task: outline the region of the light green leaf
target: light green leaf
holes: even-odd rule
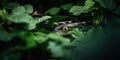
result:
[[[13,14],[15,15],[19,15],[25,13],[29,14],[33,12],[33,7],[30,5],[24,5],[26,6],[21,6],[15,7],[12,11]]]
[[[44,16],[36,19],[31,17],[30,15],[26,14],[22,14],[20,15],[11,15],[7,17],[8,19],[9,20],[16,23],[24,23],[28,25],[28,29],[31,30],[35,28],[36,28],[36,24],[41,23],[41,22],[46,20],[52,17],[48,16]]]
[[[80,38],[84,38],[85,36],[85,34],[77,28],[75,29],[70,33],[72,33],[72,37],[76,38],[76,39]]]
[[[29,14],[33,12],[33,7],[32,6],[28,4],[29,5],[25,5],[25,7],[24,5],[26,12],[27,13]]]
[[[32,29],[36,28],[36,24],[40,23],[41,22],[51,18],[50,16],[45,16],[38,18],[34,18],[27,13],[32,13],[33,9],[32,6],[28,5],[25,5],[25,8],[23,6],[19,6],[12,10],[13,14],[7,16],[7,19],[12,22],[17,23],[23,23],[27,24],[28,30],[32,30]],[[26,10],[24,9],[26,8]],[[28,12],[28,10],[29,10],[29,11]]]
[[[73,6],[70,10],[69,12],[74,14],[73,15],[77,16],[83,13],[87,13],[97,8],[94,8],[94,6],[95,2],[91,0],[86,0],[84,4],[86,5],[82,6]]]
[[[93,8],[93,7],[95,3],[93,0],[86,0],[85,2],[84,11],[85,9],[84,13],[87,13],[96,8]]]
[[[25,6],[17,6],[19,7],[15,7],[12,11],[13,14],[15,15],[19,15],[25,13],[26,11],[24,7]]]
[[[50,9],[45,12],[45,14],[49,14],[48,13],[51,15],[55,15],[59,13],[60,9],[61,8],[55,7],[54,7]]]
[[[70,10],[69,12],[74,14],[73,15],[77,16],[84,12],[83,6],[73,6]]]
[[[47,41],[48,39],[47,34],[40,32],[35,32],[35,36],[34,37],[35,41],[39,42],[37,43],[42,43]]]
[[[34,19],[30,16],[27,14],[22,14],[18,15],[12,15],[8,16],[8,19],[13,22],[18,23],[31,23]]]
[[[92,0],[86,0],[84,4],[85,4],[85,8],[88,9],[94,6],[95,2]]]
[[[66,47],[71,46],[71,43],[69,39],[62,36],[58,35],[54,33],[51,33],[47,36],[51,39],[53,40],[51,41],[49,41],[48,44],[48,48],[52,54],[56,56],[57,57],[62,57],[69,54],[70,53],[67,49],[63,48]]]
[[[61,36],[54,33],[51,33],[47,36],[50,38],[56,41],[58,41],[62,43],[62,45],[70,45],[70,40],[67,38],[65,38]]]
[[[11,22],[18,23],[24,23],[28,24],[28,29],[30,30],[35,28],[36,26],[36,22],[35,24],[34,18],[33,18],[27,14],[24,13],[19,15],[14,15],[14,14],[7,17],[7,19],[11,21]]]
[[[49,38],[42,36],[38,36],[38,35],[34,37],[35,41],[39,42],[37,43],[42,43],[47,41],[48,39]]]
[[[37,22],[35,23],[39,23],[49,19],[53,17],[49,16],[43,16],[39,18],[38,17],[35,21]]]
[[[48,45],[49,43],[48,48],[49,49],[52,54],[53,52],[53,56],[54,55],[57,57],[62,57],[64,54],[62,46],[58,46],[55,42],[49,42]]]

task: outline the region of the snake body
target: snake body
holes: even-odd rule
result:
[[[55,25],[58,25],[54,28],[54,32],[55,32],[60,35],[65,35],[69,34],[69,32],[71,29],[76,27],[80,25],[81,24],[85,24],[85,22],[76,22],[67,21],[63,22],[59,22]]]

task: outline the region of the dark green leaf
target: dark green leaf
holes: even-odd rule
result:
[[[55,16],[54,16],[49,20],[57,21],[69,18],[69,16],[57,15]]]
[[[120,15],[120,7],[117,7],[114,12],[115,12],[115,13]]]
[[[21,5],[19,5],[19,4],[15,2],[9,3],[7,2],[6,6],[5,4],[4,7],[6,9],[13,9]]]
[[[75,60],[83,59],[88,60],[92,58],[98,54],[102,53],[100,51],[100,50],[102,47],[103,46],[104,46],[105,39],[105,35],[103,31],[102,27],[98,26],[99,27],[92,28],[85,33],[82,33],[78,35],[78,33],[74,33],[77,34],[76,37],[79,36],[79,37],[74,40],[73,41],[74,45],[75,43],[75,48],[71,49],[73,50],[73,55],[76,55],[74,56]],[[80,30],[79,32],[81,32]],[[96,60],[96,57],[95,58]]]
[[[59,7],[65,10],[70,10],[70,8],[74,5],[72,3],[69,3],[62,5]]]
[[[55,15],[59,13],[60,9],[61,8],[55,7],[54,7],[50,9],[45,12],[45,14],[49,14],[48,13],[51,15]]]
[[[21,56],[21,53],[15,52],[13,54],[12,49],[15,49],[13,48],[9,48],[5,50],[0,52],[0,60],[19,60]]]
[[[2,28],[0,28],[0,41],[5,41],[5,42],[13,40],[11,39],[16,35],[13,33],[9,33]]]
[[[95,1],[99,2],[100,5],[105,8],[111,10],[113,10],[116,6],[115,2],[112,0],[97,0]]]
[[[36,42],[34,38],[34,34],[31,32],[23,32],[20,34],[19,35],[25,43],[24,45],[20,45],[16,46],[16,48],[22,50],[26,50],[36,46]]]
[[[104,19],[103,20],[103,15],[101,15],[96,17],[92,20],[94,24],[100,24]]]

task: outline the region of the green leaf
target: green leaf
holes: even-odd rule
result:
[[[70,10],[70,8],[74,5],[71,3],[66,3],[68,4],[64,4],[59,7],[63,9],[66,10]]]
[[[7,17],[9,21],[10,19],[11,22],[20,23],[26,23],[28,26],[28,30],[32,30],[32,29],[36,28],[36,24],[40,23],[46,20],[52,18],[49,16],[45,16],[38,18],[34,19],[36,18],[32,18],[30,15],[23,13],[25,14],[17,15],[11,15]]]
[[[76,34],[77,37],[79,37],[72,41],[74,42],[72,42],[74,45],[76,47],[71,50],[74,52],[72,52],[75,57],[74,56],[75,60],[79,59],[82,60],[82,59],[87,60],[91,59],[95,56],[101,53],[101,47],[102,49],[105,44],[104,43],[106,39],[105,38],[106,35],[105,35],[103,30],[101,26],[96,26],[98,27],[94,27],[89,30],[85,33],[81,33],[78,35],[79,32],[82,32],[80,31],[79,30]]]
[[[37,22],[35,23],[40,23],[53,17],[49,16],[43,16],[39,18],[38,17],[35,21]]]
[[[113,10],[116,6],[115,2],[112,0],[97,0],[95,1],[99,2],[100,5],[105,8],[111,10]]]
[[[58,41],[62,42],[62,45],[70,45],[70,40],[67,38],[65,38],[61,36],[54,33],[51,33],[47,36],[50,38],[56,41]]]
[[[48,39],[47,34],[40,32],[35,32],[35,36],[34,37],[35,41],[39,42],[37,43],[42,43],[47,41]]]
[[[16,48],[22,50],[26,50],[36,46],[36,41],[34,39],[34,34],[31,32],[23,32],[20,34],[19,35],[25,43],[24,45],[20,45],[16,46]]]
[[[88,31],[86,34],[87,38],[88,39],[93,40],[91,39],[95,39],[100,40],[104,38],[104,32],[102,27],[101,26],[97,26],[97,27],[92,28],[89,30]],[[100,39],[98,39],[98,38],[99,38]]]
[[[94,6],[95,2],[92,0],[86,0],[84,4],[85,4],[85,8],[88,9]]]
[[[99,15],[101,16],[97,16],[92,20],[94,24],[100,24],[104,19],[103,20],[103,15]]]
[[[24,13],[19,15],[14,15],[14,14],[7,17],[7,19],[11,21],[11,22],[18,23],[26,23],[28,26],[29,31],[30,30],[35,28],[36,26],[36,24],[33,18],[27,14]]]
[[[47,36],[51,39],[52,39],[52,40],[48,42],[48,48],[52,54],[56,56],[57,57],[63,57],[67,55],[69,55],[70,51],[64,48],[66,47],[66,48],[72,45],[70,41],[70,39],[64,37],[56,34],[55,33],[51,33]]]
[[[76,38],[74,39],[84,38],[85,36],[85,34],[77,28],[75,29],[70,33],[72,33],[72,37]]]
[[[0,41],[4,41],[5,42],[13,40],[11,39],[16,35],[13,33],[9,33],[2,28],[0,28]]]
[[[41,23],[41,22],[51,18],[50,16],[44,16],[39,18],[34,18],[27,13],[31,13],[33,9],[32,6],[29,5],[25,5],[25,8],[24,8],[24,6],[18,6],[18,7],[16,7],[15,9],[12,10],[13,14],[11,14],[7,16],[7,19],[12,22],[14,22],[14,23],[24,23],[27,24],[27,28],[28,28],[28,30],[32,30],[33,29],[36,28],[36,24]],[[26,8],[26,9],[25,8]],[[28,11],[29,10],[29,11]]]
[[[85,11],[83,12],[87,13],[95,8],[93,8],[93,7],[95,3],[93,0],[86,0],[84,4],[85,4],[84,7],[84,8]]]
[[[28,4],[29,5],[25,5],[25,7],[24,5],[26,12],[27,13],[29,14],[33,12],[33,7],[32,6]]]
[[[70,40],[67,38],[65,38],[54,33],[51,33],[48,35],[45,34],[40,32],[35,32],[35,38],[34,36],[35,40],[39,43],[42,43],[46,41],[50,41],[48,43],[47,49],[53,54],[53,55],[57,57],[61,57],[66,56],[64,55],[69,53],[70,52],[63,48],[70,45]],[[48,40],[48,39],[49,39],[50,40]]]
[[[7,12],[4,8],[3,10],[0,10],[0,17],[5,18],[6,14],[7,16]]]
[[[48,45],[49,43],[48,48],[53,55],[57,57],[63,57],[65,53],[64,54],[64,50],[63,47],[58,45],[54,42],[53,43],[52,41],[48,43]]]
[[[25,6],[17,6],[19,7],[15,7],[12,11],[13,14],[16,15],[20,15],[25,13],[26,11],[24,7]]]
[[[26,6],[21,6],[15,7],[12,11],[14,15],[19,15],[25,13],[29,14],[33,12],[33,7],[30,5],[24,5]]]
[[[27,24],[31,23],[33,23],[31,22],[35,20],[30,16],[27,14],[23,14],[25,13],[18,15],[13,15],[15,14],[8,16],[8,18],[11,22],[20,23],[29,23]]]
[[[83,13],[84,11],[83,6],[73,6],[70,10],[69,12],[74,14],[73,15],[77,16]]]
[[[41,44],[42,43],[47,41],[48,39],[49,38],[39,35],[35,36],[34,38],[37,42]]]
[[[86,0],[84,4],[86,5],[82,6],[73,6],[70,10],[69,12],[74,14],[73,15],[77,16],[83,13],[87,13],[97,8],[94,8],[94,6],[95,2],[91,0]]]
[[[51,15],[55,15],[59,13],[60,9],[61,8],[55,7],[54,7],[50,9],[45,12],[45,14],[49,14],[48,13]]]

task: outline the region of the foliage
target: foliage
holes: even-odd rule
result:
[[[51,15],[56,15],[58,12],[59,14],[60,8],[56,7],[54,7],[45,12],[45,14],[49,13]]]
[[[73,5],[73,3],[66,3],[68,4],[64,4],[60,6],[62,9],[66,10],[70,10]]]
[[[112,10],[114,9],[116,5],[113,0],[104,0],[106,1],[102,0],[95,0],[99,2],[101,6],[107,9]]]
[[[119,46],[120,46],[119,42],[120,36],[120,8],[119,1],[115,0],[75,0],[77,1],[69,0],[64,0],[66,1],[58,0],[59,1],[53,0],[43,0],[45,1],[40,0],[36,0],[33,2],[26,0],[24,2],[19,0],[14,1],[2,0],[1,0],[0,5],[0,49],[1,47],[0,54],[0,60],[38,60],[42,59],[45,60],[50,60],[54,59],[59,60],[106,60],[110,59],[119,58],[120,57],[117,57],[120,52]],[[68,35],[62,35],[56,34],[55,30],[54,32],[55,24],[57,22],[61,22],[62,21],[72,21],[72,23],[76,23],[83,22],[83,24],[79,24],[77,27],[73,27],[68,30],[63,32],[70,32],[70,34]]]
[[[52,17],[48,16],[44,16],[40,18],[33,18],[30,16],[28,15],[33,12],[33,10],[32,6],[28,5],[25,5],[25,8],[24,6],[20,6],[15,8],[12,10],[12,14],[8,15],[7,18],[9,20],[12,22],[19,23],[24,23],[28,24],[28,29],[30,30],[35,28],[37,23],[39,23]]]
[[[82,6],[73,6],[70,10],[69,12],[74,14],[72,15],[76,15],[77,16],[83,13],[87,13],[95,9],[95,7],[93,7],[95,3],[94,1],[90,0],[86,0],[84,4],[86,5]]]

